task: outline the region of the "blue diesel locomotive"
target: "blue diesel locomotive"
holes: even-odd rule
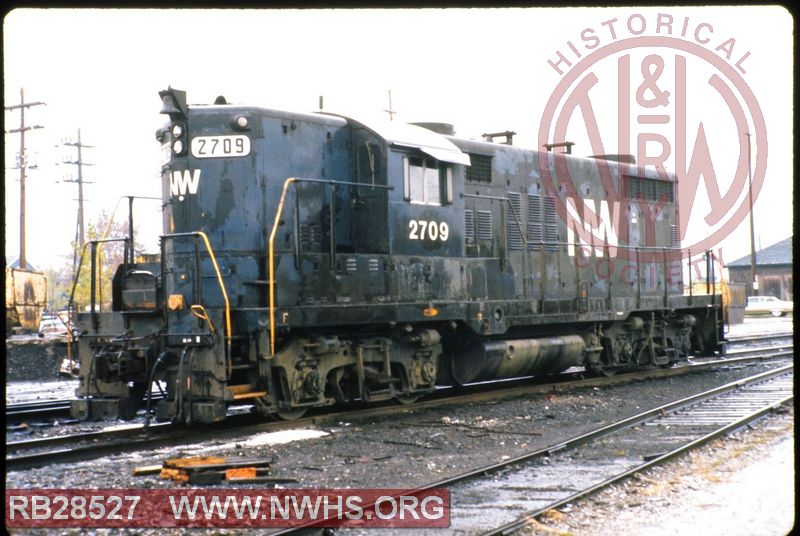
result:
[[[95,303],[78,315],[80,383],[71,413],[84,419],[129,418],[150,399],[153,382],[167,387],[155,406],[157,419],[199,423],[223,420],[230,404],[251,404],[257,412],[295,419],[309,409],[354,400],[411,402],[440,386],[558,372],[577,365],[601,374],[645,366],[669,366],[690,356],[724,351],[724,339],[720,296],[684,296],[681,276],[674,177],[665,177],[625,162],[522,149],[508,144],[456,138],[448,125],[363,122],[329,113],[298,113],[226,103],[224,97],[209,105],[187,105],[186,93],[172,88],[159,92],[168,121],[156,134],[162,149],[163,233],[158,257],[134,259],[130,237],[124,238],[128,254],[113,276],[111,310],[102,312]],[[586,238],[585,230],[606,222],[602,244]],[[570,182],[550,181],[544,176],[561,168],[569,172]],[[648,218],[641,202],[658,203],[658,217]],[[609,197],[609,180],[620,194]]]

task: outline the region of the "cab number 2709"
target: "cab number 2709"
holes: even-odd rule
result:
[[[409,229],[408,239],[413,240],[419,240],[446,241],[449,236],[449,227],[447,222],[441,222],[422,220],[410,220],[408,225]]]

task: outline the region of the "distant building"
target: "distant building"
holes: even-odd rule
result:
[[[756,252],[756,270],[759,286],[758,294],[774,296],[784,300],[793,301],[793,250],[792,246],[793,236]],[[731,282],[745,283],[747,295],[754,295],[751,279],[751,266],[750,255],[748,255],[727,264]]]
[[[7,267],[11,268],[20,269],[20,265],[19,258],[15,258]],[[26,265],[25,269],[29,271],[39,271],[36,267],[26,260]]]

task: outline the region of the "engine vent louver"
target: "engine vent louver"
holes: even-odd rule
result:
[[[465,242],[467,245],[471,245],[475,243],[475,231],[474,212],[470,209],[465,209],[465,226],[464,228]]]
[[[544,196],[544,231],[545,251],[558,251],[558,219],[556,205],[556,198],[551,196]]]
[[[477,238],[480,240],[490,240],[493,238],[492,219],[492,215],[491,211],[477,210]]]
[[[507,243],[510,250],[523,250],[523,238],[520,230],[524,221],[522,215],[522,194],[515,192],[508,192],[507,195],[510,202],[510,207],[507,207],[506,221],[507,227]]]
[[[542,196],[538,195],[528,195],[528,232],[529,240],[528,249],[531,251],[539,251],[541,248],[541,243],[544,239],[543,234],[542,200]]]

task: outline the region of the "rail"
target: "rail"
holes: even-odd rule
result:
[[[575,448],[591,445],[593,441],[606,438],[652,420],[670,416],[682,409],[714,400],[718,396],[746,391],[748,386],[784,377],[793,370],[793,365],[789,365],[732,382],[640,413],[567,439],[477,468],[433,482],[429,482],[403,491],[403,495],[416,495],[427,490],[446,488],[450,490],[451,509],[450,516],[450,532],[466,533],[475,532],[475,526],[459,526],[460,518],[453,515],[458,507],[461,511],[478,512],[477,525],[485,530],[486,524],[492,520],[484,514],[492,507],[484,505],[466,505],[471,498],[489,497],[489,501],[503,502],[503,508],[498,511],[512,513],[519,506],[504,502],[501,494],[509,490],[512,497],[519,494],[516,487],[523,481],[529,488],[528,477],[524,476],[509,485],[506,479],[517,471],[524,470],[525,466],[537,460],[548,459],[548,469],[540,472],[544,475],[554,474],[555,459],[559,452],[566,451],[568,461]],[[508,534],[523,527],[528,520],[549,508],[558,507],[576,499],[577,494],[558,500],[537,512],[491,531],[492,534]],[[322,519],[277,531],[273,535],[304,534],[311,528],[320,528],[334,518],[326,516]],[[791,380],[782,382],[788,394],[770,399],[755,416],[763,415],[791,399]],[[619,479],[675,455],[671,451],[613,478]],[[486,481],[486,488],[478,491],[473,487],[466,493],[462,490],[457,498],[458,486],[467,486]],[[528,495],[537,491],[544,493],[552,489],[553,483],[549,481],[543,488],[522,494],[523,500],[529,500]],[[706,442],[710,435],[680,447],[687,450]],[[722,429],[722,433],[741,427],[742,423],[738,422]],[[561,470],[558,482],[564,479],[564,474],[573,479],[572,473]],[[375,504],[363,504],[365,511]],[[612,463],[607,466],[612,469],[618,466]],[[603,467],[593,456],[596,465]],[[540,500],[531,497],[531,502]],[[499,513],[505,518],[507,513]]]
[[[646,412],[543,451],[527,455],[528,460],[540,454],[548,456],[553,452],[582,445],[595,439],[608,436],[619,430],[625,429],[637,424],[660,424],[667,430],[670,426],[681,428],[682,442],[664,452],[645,458],[643,463],[635,464],[602,480],[552,502],[510,522],[483,533],[484,535],[513,534],[547,511],[559,508],[588,496],[645,470],[681,455],[712,440],[741,429],[771,413],[781,406],[793,402],[793,364],[788,366],[740,380]],[[491,474],[491,470],[484,469],[484,474]],[[559,463],[551,459],[550,464]]]
[[[6,466],[9,471],[49,465],[66,461],[88,460],[106,455],[110,452],[126,452],[149,449],[159,445],[166,439],[174,444],[185,443],[187,436],[184,428],[168,438],[154,437],[149,432],[170,430],[170,423],[158,423],[147,429],[144,425],[118,430],[46,437],[32,440],[7,442],[7,452],[21,453],[17,456],[6,456]],[[545,377],[531,383],[530,378],[492,384],[476,384],[458,390],[442,389],[430,399],[416,403],[411,407],[416,411],[511,399],[522,396],[541,395],[579,388],[606,387],[631,383],[647,379],[668,378],[699,372],[713,370],[718,366],[728,366],[735,362],[746,363],[748,358],[737,358],[664,369],[656,369],[605,377],[583,378],[583,373],[572,374],[566,373],[555,379]],[[223,423],[192,429],[191,440],[195,442],[220,438],[221,432],[253,435],[260,432],[284,430],[303,426],[332,424],[345,420],[350,422],[394,415],[408,411],[406,406],[389,405],[385,406],[378,405],[359,409],[328,410],[295,420],[260,423],[254,425],[244,416],[245,424],[231,416]],[[83,443],[92,442],[74,449],[68,448],[54,450],[49,447]],[[125,441],[110,445],[104,440],[125,437]],[[755,359],[764,360],[769,356],[762,356]],[[142,434],[142,439],[133,439]],[[24,454],[35,449],[33,454]]]

